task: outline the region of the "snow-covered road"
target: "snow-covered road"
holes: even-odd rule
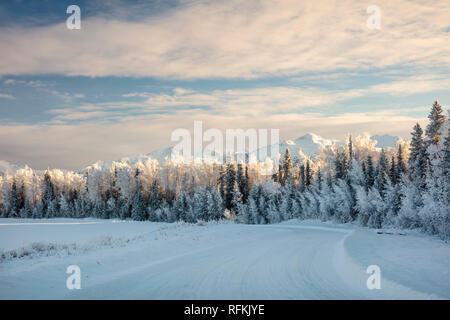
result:
[[[417,235],[379,235],[374,230],[310,221],[260,226],[228,224],[210,224],[206,226],[128,222],[116,223],[109,221],[96,224],[83,224],[20,226],[8,226],[8,221],[0,226],[0,247],[11,249],[25,244],[14,239],[25,232],[30,242],[39,240],[77,243],[70,255],[63,251],[50,252],[50,256],[35,253],[20,259],[15,258],[0,262],[0,299],[12,298],[39,299],[47,298],[66,299],[380,299],[407,299],[450,298],[450,245],[433,238]],[[78,265],[81,270],[81,290],[67,290],[65,269],[70,265]],[[367,266],[376,264],[381,268],[381,290],[369,290],[365,284],[369,276],[366,272]],[[106,235],[122,238],[104,241]]]

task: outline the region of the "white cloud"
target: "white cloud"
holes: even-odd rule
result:
[[[153,16],[138,22],[128,22],[116,19],[89,18],[84,20],[82,30],[68,30],[63,23],[56,25],[27,29],[19,27],[0,29],[0,41],[2,48],[0,55],[0,74],[33,74],[52,73],[70,75],[101,76],[148,76],[181,78],[240,77],[249,78],[270,75],[286,75],[312,71],[326,71],[382,68],[401,64],[412,68],[419,66],[450,68],[450,33],[445,31],[450,17],[450,8],[445,1],[380,0],[376,4],[381,7],[382,29],[378,31],[369,30],[366,26],[368,3],[357,0],[335,0],[311,1],[285,0],[280,1],[264,0],[231,0],[227,1],[197,1],[171,9],[158,16]]]
[[[72,102],[77,99],[85,98],[85,95],[80,93],[73,94],[71,93],[65,92],[61,92],[57,90],[52,90],[45,88],[39,88],[38,90],[52,95],[60,99],[66,103],[68,103]]]
[[[140,97],[143,101],[116,101],[91,104],[84,104],[78,107],[59,109],[52,109],[46,112],[56,116],[51,120],[59,122],[78,120],[83,121],[100,119],[104,121],[115,121],[119,118],[129,118],[136,114],[142,115],[160,113],[181,114],[184,110],[189,109],[202,115],[209,114],[219,114],[223,116],[241,116],[264,117],[275,114],[298,113],[304,113],[304,109],[322,108],[316,110],[326,110],[338,114],[337,103],[348,101],[352,99],[380,95],[403,96],[434,91],[445,90],[450,86],[450,79],[434,75],[419,75],[361,88],[345,90],[333,90],[316,87],[263,87],[257,88],[199,91],[181,88],[174,88],[172,93],[159,93],[135,92],[122,95],[122,97],[129,98]],[[378,106],[378,110],[391,107],[387,106]]]
[[[4,94],[0,93],[0,99],[15,99],[13,95],[9,94]]]
[[[121,95],[123,97],[127,97],[125,98],[132,97],[138,97],[143,98],[148,97],[149,94],[147,93],[131,92],[133,93],[129,93]]]
[[[12,79],[7,79],[3,82],[7,85],[23,85],[36,88],[43,87],[51,86],[53,84],[47,83],[49,82],[31,80],[31,81],[20,80]]]
[[[419,76],[414,76],[407,78],[386,83],[375,85],[370,88],[370,93],[385,93],[389,94],[393,96],[408,96],[414,94],[431,92],[435,91],[448,90],[450,87],[450,78],[447,76],[425,75],[421,75]]]

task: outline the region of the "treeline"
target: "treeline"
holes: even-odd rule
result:
[[[1,178],[1,217],[41,218],[62,217],[87,217],[129,219],[171,222],[180,220],[188,222],[215,220],[227,218],[243,223],[256,224],[274,223],[293,218],[305,219],[314,218],[344,223],[356,221],[362,225],[376,228],[385,227],[419,228],[428,233],[450,238],[450,131],[449,121],[438,102],[434,102],[429,117],[429,122],[424,133],[419,124],[414,125],[410,145],[399,143],[396,148],[375,149],[372,142],[359,136],[353,140],[351,135],[343,146],[334,145],[324,148],[314,160],[291,157],[288,149],[283,155],[277,173],[270,177],[260,175],[261,164],[179,164],[167,163],[162,166],[154,160],[132,165],[120,161],[109,166],[97,164],[79,173],[48,170],[41,175],[28,168],[17,171],[15,175]]]

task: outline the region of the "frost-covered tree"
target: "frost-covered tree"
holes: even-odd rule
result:
[[[207,202],[209,219],[214,220],[219,220],[224,218],[224,208],[222,200],[219,193],[216,188],[212,187],[210,187],[209,189],[208,187]]]
[[[401,184],[401,192],[402,196],[401,207],[398,214],[398,225],[405,228],[416,228],[420,227],[421,220],[420,219],[419,212],[423,205],[422,192],[418,189],[417,185],[413,183],[404,175]]]
[[[47,170],[44,175],[43,185],[42,188],[43,188],[42,201],[43,207],[42,205],[43,215],[45,217],[50,217],[54,216],[55,212],[54,213],[56,205],[52,202],[54,202],[56,198],[55,193],[55,188],[52,179],[50,175],[49,170]]]
[[[335,178],[336,180],[341,179],[345,179],[346,177],[348,166],[348,161],[347,154],[343,150],[339,150],[336,154],[336,156],[334,160],[335,172]]]
[[[361,225],[376,228],[380,228],[384,219],[385,211],[385,204],[377,188],[373,187],[369,189],[367,194],[363,188],[358,188],[357,193],[357,202],[356,206],[358,210],[359,214],[359,220]]]
[[[313,182],[313,177],[314,173],[312,168],[311,165],[311,161],[309,160],[306,161],[305,174],[305,187],[309,187]]]
[[[175,201],[173,208],[174,214],[176,221],[181,221],[188,222],[191,220],[192,214],[192,207],[190,199],[188,194],[184,191],[183,190],[180,194],[179,198]]]
[[[366,191],[367,191],[374,185],[375,179],[375,170],[372,157],[371,155],[368,155],[367,159],[365,163],[365,183]]]
[[[401,190],[401,186],[398,182],[391,181],[388,179],[386,183],[385,190],[385,195],[384,199],[386,212],[386,216],[383,224],[391,227],[396,225],[398,213],[401,208],[402,195]],[[402,179],[405,175],[403,174],[398,180]]]
[[[398,183],[403,175],[406,174],[407,170],[407,165],[406,165],[404,153],[403,148],[401,144],[398,145],[397,156],[397,163],[396,170],[397,168],[396,179],[396,183]]]
[[[323,221],[330,220],[334,217],[335,213],[335,207],[336,209],[335,201],[334,192],[331,185],[327,183],[325,184],[324,184],[320,193],[319,199],[320,219]]]
[[[59,203],[60,213],[59,211],[60,216],[65,217],[70,217],[72,216],[71,211],[71,209],[67,200],[62,194],[59,198]]]
[[[284,156],[282,168],[282,174],[280,174],[280,182],[282,186],[286,185],[286,184],[292,177],[292,171],[293,165],[290,152],[288,148],[287,148],[284,154]]]
[[[438,101],[435,101],[433,105],[430,113],[428,117],[430,121],[426,129],[425,136],[426,134],[428,144],[432,144],[437,145],[440,140],[442,134],[441,129],[446,119],[441,106]]]
[[[422,162],[424,161],[423,157],[426,149],[425,148],[423,136],[423,131],[420,125],[416,123],[411,134],[410,152],[408,160],[408,163],[410,167],[411,175],[413,176],[415,171],[417,170],[421,171],[417,174],[421,175],[426,172]],[[419,156],[421,158],[418,160]]]
[[[248,166],[241,163],[238,164],[237,174],[237,178],[238,188],[240,193],[242,197],[242,203],[246,203],[249,193],[249,181],[248,170]]]
[[[344,223],[352,221],[351,211],[352,213],[352,206],[353,200],[352,202],[349,186],[345,180],[340,179],[333,185],[334,201],[335,205],[336,205],[334,213],[334,217],[333,217],[335,221]]]
[[[380,195],[383,197],[385,193],[385,188],[387,181],[387,177],[389,173],[388,165],[388,161],[384,150],[383,148],[378,159],[377,167],[375,173],[375,179],[374,184],[375,188],[379,191]]]
[[[228,163],[226,169],[226,188],[225,193],[224,204],[226,209],[231,210],[233,205],[233,198],[235,197],[234,192],[235,194],[236,176],[236,168],[235,164],[231,163]]]
[[[143,194],[142,186],[141,181],[139,177],[139,170],[137,170],[136,173],[135,177],[136,181],[136,188],[135,190],[132,205],[131,216],[132,220],[143,221],[147,219],[147,213],[146,206]]]

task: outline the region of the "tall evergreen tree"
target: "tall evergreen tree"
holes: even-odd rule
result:
[[[225,166],[221,164],[220,169],[217,184],[218,184],[219,190],[220,195],[224,202],[225,199],[226,187],[227,182],[226,179],[226,177]]]
[[[141,181],[139,177],[139,171],[137,168],[135,176],[136,182],[136,187],[133,198],[132,206],[131,217],[133,220],[142,221],[147,220],[147,213],[146,206],[144,200],[142,186]]]
[[[154,213],[155,211],[160,208],[163,201],[161,191],[160,183],[159,179],[155,178],[152,182],[152,184],[150,190],[149,198],[148,203],[148,207],[149,213],[155,214]]]
[[[54,202],[56,198],[55,192],[55,188],[50,175],[49,171],[47,170],[44,175],[43,187],[42,202],[43,206],[42,208],[44,217],[50,217],[54,214],[53,213],[54,204],[51,203]]]
[[[440,164],[445,183],[444,183],[443,187],[445,196],[444,198],[447,209],[450,211],[450,123],[449,124],[446,136],[444,140],[442,152],[442,156]],[[449,121],[450,122],[450,118]]]
[[[305,190],[306,184],[305,164],[301,164],[299,171],[298,188],[301,191],[299,192],[303,192]]]
[[[224,203],[226,209],[230,210],[232,209],[234,194],[234,189],[236,181],[236,168],[234,163],[228,163],[226,169],[226,186]]]
[[[120,189],[117,185],[118,175],[117,167],[115,165],[114,167],[114,172],[111,185],[111,194],[115,202],[119,199],[120,193]]]
[[[335,170],[335,179],[345,179],[346,177],[348,166],[348,161],[347,154],[343,151],[338,151],[334,160]]]
[[[284,156],[283,167],[283,175],[281,178],[281,185],[284,186],[292,177],[292,171],[293,165],[290,152],[288,148],[287,148]]]
[[[312,184],[313,180],[313,171],[311,167],[311,164],[309,160],[308,159],[306,163],[305,174],[305,186],[308,187]]]
[[[214,220],[219,220],[224,218],[224,209],[222,199],[219,193],[216,188],[212,187],[208,189],[207,198],[207,203],[208,213],[209,219]]]
[[[377,189],[379,193],[382,197],[385,195],[385,190],[387,179],[385,178],[389,175],[388,162],[384,149],[382,149],[378,160],[374,184]]]
[[[248,170],[248,166],[240,163],[239,165],[238,163],[237,178],[238,188],[242,198],[242,203],[246,203],[248,197],[249,191]]]
[[[440,141],[441,133],[441,128],[445,121],[445,116],[442,109],[441,105],[436,100],[433,105],[430,113],[428,117],[430,121],[426,129],[425,134],[427,138],[427,143],[436,145]]]
[[[322,190],[323,178],[320,167],[317,170],[317,176],[316,180],[317,182],[317,186],[319,191]]]
[[[174,202],[174,204],[173,208],[175,221],[179,221],[190,222],[190,219],[192,208],[191,202],[189,197],[187,193],[183,190],[180,194],[179,198]]]
[[[390,180],[393,184],[397,184],[398,180],[398,171],[397,166],[395,161],[395,157],[396,156],[392,155],[391,160],[391,165],[389,171],[389,176]]]
[[[7,217],[12,217],[14,218],[19,216],[19,208],[18,191],[16,178],[14,178],[11,187],[9,199],[10,209],[10,211]]]
[[[350,164],[353,158],[353,146],[352,137],[350,134],[349,139],[348,146],[349,158],[349,162]]]
[[[423,138],[423,131],[418,123],[413,128],[411,144],[410,149],[411,150],[408,162],[410,166],[411,178],[419,191],[423,191],[426,187],[426,176],[428,161],[428,157],[425,146]]]
[[[410,166],[411,171],[414,171],[414,166],[417,158],[424,148],[423,131],[419,123],[416,123],[411,134],[410,152],[408,160],[409,168]]]
[[[368,155],[366,162],[365,168],[366,168],[365,172],[366,190],[367,191],[374,185],[375,177],[375,170],[372,157],[371,155]]]
[[[407,170],[404,155],[403,148],[399,143],[397,154],[397,173],[396,175],[399,182],[402,176],[402,175],[406,174]]]

